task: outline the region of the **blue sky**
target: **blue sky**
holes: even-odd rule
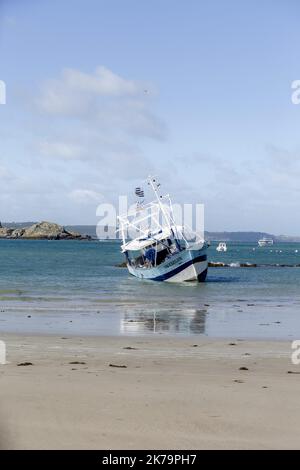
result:
[[[9,221],[50,219],[64,224],[97,222],[95,209],[98,202],[115,200],[118,194],[125,194],[150,172],[160,175],[163,185],[177,201],[205,203],[207,230],[261,230],[275,233],[300,234],[299,200],[300,192],[300,107],[291,102],[291,83],[300,77],[299,25],[300,5],[297,0],[196,1],[90,0],[0,0],[0,77],[7,85],[7,105],[0,105],[0,219]]]

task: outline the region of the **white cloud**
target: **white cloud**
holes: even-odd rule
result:
[[[166,135],[166,127],[163,121],[157,117],[151,109],[151,100],[155,92],[153,87],[150,83],[126,79],[101,66],[96,69],[95,73],[89,74],[73,69],[64,69],[59,79],[52,79],[45,82],[41,88],[40,92],[35,101],[36,108],[46,117],[56,117],[62,120],[67,117],[71,118],[73,126],[78,120],[78,125],[86,124],[97,129],[99,134],[124,134],[134,137],[164,140]]]
[[[145,137],[156,140],[164,140],[166,136],[166,127],[163,121],[156,116],[154,114],[149,108],[149,104],[141,99],[123,99],[118,101],[114,100],[104,103],[100,106],[98,108],[96,116],[98,123],[98,125],[107,129],[114,129],[135,137]]]
[[[82,157],[84,153],[84,149],[78,145],[73,145],[75,144],[59,141],[43,140],[37,144],[37,148],[41,155],[48,157],[59,157],[68,160],[73,159],[77,159]]]
[[[62,80],[68,88],[78,91],[88,92],[99,95],[108,96],[114,96],[135,95],[140,94],[144,86],[136,81],[125,79],[103,66],[98,66],[94,74],[89,74],[73,69],[63,69]]]
[[[290,169],[294,170],[299,166],[300,162],[300,150],[298,149],[290,150],[273,145],[270,144],[266,146],[266,152],[268,157],[271,161],[273,168],[274,164],[278,169],[291,171]]]
[[[212,177],[215,184],[215,189],[219,186],[223,187],[229,185],[239,185],[242,177],[240,168],[232,161],[227,161],[222,157],[210,154],[197,153],[185,159],[185,164],[191,168],[199,165],[201,168],[206,170]]]
[[[154,92],[153,88],[150,84],[126,79],[114,73],[104,66],[96,67],[95,73],[88,74],[79,70],[67,68],[63,69],[60,79],[55,79],[47,80],[43,85],[41,89],[41,93],[36,100],[36,104],[41,111],[51,114],[83,116],[97,108],[95,99],[102,99],[102,104],[104,99],[115,98],[138,97],[142,98],[149,97]]]
[[[5,167],[1,166],[0,167],[0,177],[1,179],[6,177],[8,173],[8,171]]]
[[[88,189],[77,189],[72,191],[68,195],[71,200],[72,200],[76,203],[82,204],[89,203],[98,203],[98,204],[103,200],[103,196],[101,193]]]
[[[49,218],[63,223],[72,222],[91,223],[96,222],[95,211],[98,204],[103,201],[103,194],[108,201],[114,201],[119,194],[127,194],[128,186],[136,184],[135,180],[143,179],[150,173],[155,173],[155,153],[151,160],[147,158],[147,152],[153,154],[154,141],[161,143],[166,137],[166,126],[154,111],[153,88],[148,83],[128,79],[118,75],[104,67],[98,67],[94,73],[90,74],[74,69],[65,69],[59,77],[45,82],[35,98],[31,99],[32,107],[26,102],[26,124],[20,121],[19,140],[15,138],[6,144],[12,145],[15,156],[13,163],[6,159],[5,163],[9,169],[11,164],[19,178],[11,184],[6,181],[7,172],[0,166],[1,198],[6,198],[5,210],[2,216],[7,220]]]
[[[41,93],[35,101],[38,110],[44,113],[51,115],[71,116],[78,117],[86,115],[89,113],[92,106],[92,96],[87,94],[85,95],[78,93],[72,89],[69,89],[64,82],[60,82],[56,80],[48,80],[42,87]]]
[[[1,184],[5,183],[15,178],[14,177],[14,176],[8,168],[4,166],[0,165],[0,174]]]

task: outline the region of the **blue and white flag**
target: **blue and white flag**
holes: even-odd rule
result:
[[[144,192],[142,188],[138,187],[135,189],[135,194],[139,197],[143,198],[144,196]]]

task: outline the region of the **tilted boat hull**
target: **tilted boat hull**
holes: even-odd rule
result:
[[[202,249],[188,249],[175,254],[156,267],[150,268],[135,267],[129,264],[127,266],[130,273],[138,278],[147,280],[171,282],[178,282],[193,281],[204,282],[207,274],[208,261],[207,263],[206,245]]]

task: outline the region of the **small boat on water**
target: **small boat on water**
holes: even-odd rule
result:
[[[272,246],[274,244],[274,240],[271,238],[263,237],[265,238],[263,238],[259,240],[258,241],[258,246],[262,247],[267,246]]]
[[[134,209],[126,214],[118,216],[119,228],[123,242],[120,248],[126,258],[126,262],[129,273],[138,278],[146,280],[173,282],[195,281],[204,282],[206,278],[208,265],[207,256],[207,244],[201,236],[187,227],[177,225],[174,218],[172,204],[169,195],[160,196],[160,185],[154,177],[148,177],[147,182],[155,196],[155,200],[147,204],[144,203],[144,190],[136,187],[135,194],[143,201],[138,201]],[[139,236],[127,241],[127,234],[131,229]]]
[[[227,250],[227,244],[224,242],[220,242],[216,249],[216,251],[221,252],[226,252]]]

